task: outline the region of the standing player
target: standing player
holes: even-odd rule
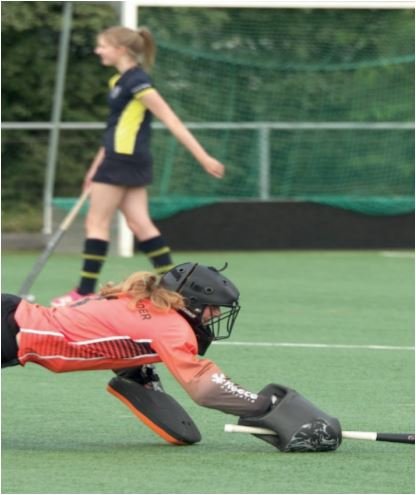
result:
[[[108,250],[110,223],[117,208],[124,214],[128,225],[140,242],[139,247],[149,258],[158,274],[163,274],[173,266],[169,247],[150,217],[148,207],[147,187],[152,181],[152,159],[150,151],[151,123],[152,114],[161,120],[178,140],[187,148],[207,173],[218,179],[224,176],[224,165],[208,154],[156,90],[146,71],[155,63],[155,45],[151,33],[144,27],[136,31],[123,27],[112,27],[99,34],[95,51],[104,66],[116,67],[118,73],[110,79],[108,100],[110,111],[102,146],[95,157],[85,177],[84,188],[91,186],[90,205],[86,220],[86,236],[80,280],[76,288],[52,301],[52,306],[61,306],[75,301],[88,294],[93,293]]]
[[[282,450],[335,450],[340,443],[341,433],[338,421],[319,410],[294,391],[274,384],[265,387],[259,394],[251,392],[231,381],[214,362],[196,355],[204,355],[212,341],[229,337],[240,309],[238,291],[234,284],[215,268],[192,263],[175,266],[159,280],[153,273],[137,272],[119,285],[103,287],[100,295],[85,298],[65,307],[49,308],[33,304],[12,295],[2,295],[2,366],[24,365],[30,361],[56,372],[115,369],[118,376],[110,381],[108,389],[114,395],[128,405],[144,423],[170,443],[194,443],[200,440],[199,431],[181,407],[159,387],[147,388],[136,379],[137,365],[141,372],[146,364],[162,362],[191,397],[200,405],[240,416],[243,423],[266,427],[275,431],[279,436],[260,435],[261,439],[271,443]]]

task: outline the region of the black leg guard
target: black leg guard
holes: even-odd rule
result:
[[[257,437],[273,445],[283,452],[318,452],[336,450],[342,442],[341,426],[337,418],[332,417],[322,411],[294,390],[280,385],[270,384],[260,391],[259,394],[277,398],[277,402],[268,413],[259,417],[240,417],[238,424],[248,426],[254,426],[266,428],[276,431],[277,435],[254,435]]]
[[[173,444],[182,445],[197,443],[201,440],[201,435],[196,425],[192,419],[177,401],[170,395],[162,391],[141,384],[136,381],[118,374],[118,376],[113,378],[108,385],[107,390],[121,401],[147,426],[166,441]]]

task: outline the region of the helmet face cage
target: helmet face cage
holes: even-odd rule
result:
[[[184,312],[198,325],[202,325],[209,334],[212,340],[220,340],[229,338],[240,309],[238,301],[239,292],[232,282],[222,275],[218,269],[192,263],[185,263],[174,268],[162,277],[161,283],[167,288],[175,291],[184,296],[186,308]],[[205,308],[220,308],[221,314],[217,315],[211,310],[212,317],[207,321],[202,321],[205,310]]]
[[[219,307],[222,313],[217,316],[213,316],[205,325],[209,327],[213,338],[213,340],[223,340],[229,338],[230,336],[237,317],[241,308],[236,300],[232,305],[227,307],[225,306]],[[225,325],[220,324],[224,321]],[[224,312],[223,307],[225,310]]]

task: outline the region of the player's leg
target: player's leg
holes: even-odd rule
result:
[[[173,268],[173,264],[170,248],[150,217],[148,206],[148,197],[146,188],[142,187],[138,187],[129,189],[124,197],[120,207],[125,216],[128,225],[140,242],[139,248],[149,258],[157,274],[162,274]]]
[[[16,338],[17,334],[20,330],[14,318],[14,314],[17,307],[21,300],[18,296],[7,294],[2,294],[1,297],[1,366],[2,368],[10,366],[14,366],[20,364],[17,358],[18,352],[18,348]]]
[[[79,282],[76,289],[65,295],[54,299],[51,306],[61,306],[72,302],[95,291],[96,286],[101,270],[106,259],[109,243],[111,221],[115,212],[120,204],[126,191],[125,187],[93,182],[91,189],[89,210],[85,222],[86,236],[82,256],[83,260],[81,270]]]
[[[78,287],[78,292],[83,295],[94,292],[99,275],[106,258],[110,239],[110,227],[111,221],[127,190],[122,186],[93,182],[91,192],[89,209],[85,224],[86,232],[86,236],[83,254],[83,262],[80,280]]]

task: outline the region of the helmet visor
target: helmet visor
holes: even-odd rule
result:
[[[221,313],[217,314],[218,308],[207,307],[208,315],[208,319],[204,322],[204,325],[208,326],[211,332],[214,341],[226,339],[230,337],[236,319],[240,310],[240,306],[236,300],[229,306],[220,306]],[[209,317],[210,312],[212,317]]]

